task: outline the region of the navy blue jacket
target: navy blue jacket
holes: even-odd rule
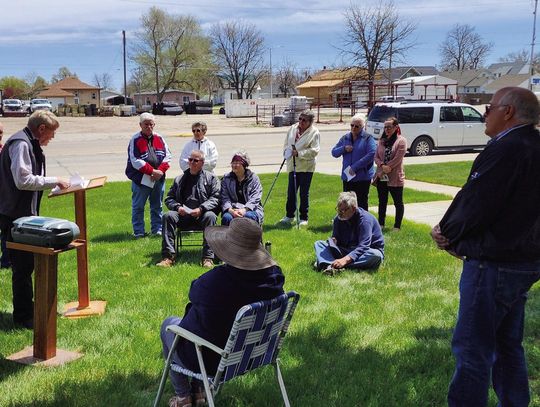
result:
[[[237,312],[243,306],[257,301],[271,299],[283,293],[284,276],[279,266],[273,266],[265,269],[254,271],[241,270],[226,264],[217,267],[207,272],[192,282],[189,294],[190,303],[186,306],[186,311],[180,326],[218,346],[224,348]],[[196,372],[200,371],[198,364],[194,345],[182,339],[177,349],[178,354],[184,366]],[[217,371],[220,356],[204,347],[203,356],[207,372],[212,375]]]
[[[439,224],[443,235],[450,240],[451,247],[457,254],[473,259],[506,262],[524,262],[540,260],[540,134],[532,124],[512,130],[500,139],[488,144],[473,163],[467,182],[456,196]]]

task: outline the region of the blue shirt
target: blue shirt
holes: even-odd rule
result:
[[[341,220],[336,216],[333,222],[333,232],[332,236],[337,239],[337,247],[354,261],[363,254],[370,248],[378,249],[384,254],[384,238],[379,224],[376,218],[369,212],[361,208],[357,208],[356,212],[349,220]]]
[[[375,173],[374,162],[374,157],[376,150],[376,143],[372,136],[362,130],[357,139],[354,142],[350,131],[341,138],[331,151],[332,156],[336,158],[343,156],[341,179],[345,181],[347,180],[344,170],[350,165],[356,175],[349,182],[367,181],[372,179]],[[354,149],[350,152],[345,152],[345,146],[352,145]]]

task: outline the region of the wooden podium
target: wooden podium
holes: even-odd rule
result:
[[[51,198],[61,196],[68,194],[74,194],[75,217],[75,222],[80,229],[80,233],[78,241],[85,243],[77,247],[77,265],[78,287],[78,301],[67,303],[64,308],[64,316],[70,318],[79,318],[104,314],[107,301],[90,301],[88,270],[87,239],[86,206],[86,190],[102,187],[105,183],[108,177],[104,176],[91,179],[86,187],[78,186],[65,189],[48,195]]]
[[[7,357],[7,359],[24,364],[38,364],[51,366],[63,364],[83,356],[79,353],[56,349],[57,329],[57,274],[58,254],[69,250],[76,249],[86,246],[86,242],[75,240],[68,247],[61,249],[55,249],[12,242],[7,242],[7,247],[11,249],[25,251],[33,253],[35,258],[34,332],[33,347],[26,347],[21,351]]]

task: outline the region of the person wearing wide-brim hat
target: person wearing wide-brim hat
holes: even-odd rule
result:
[[[192,282],[189,294],[189,300],[184,317],[170,317],[164,320],[161,329],[164,357],[167,357],[175,335],[165,330],[168,325],[178,325],[220,347],[224,347],[237,312],[242,306],[258,301],[271,299],[284,293],[283,288],[285,278],[279,266],[262,245],[262,228],[254,221],[247,218],[234,218],[228,226],[211,226],[206,228],[204,232],[206,240],[214,252],[224,263],[207,272]],[[185,406],[205,398],[202,383],[195,380],[190,383],[188,377],[171,370],[170,374],[175,393],[169,405]],[[191,370],[198,372],[199,368],[194,345],[182,339],[173,358],[174,363],[180,364]],[[220,355],[203,348],[203,355],[208,374],[212,375],[216,372]]]

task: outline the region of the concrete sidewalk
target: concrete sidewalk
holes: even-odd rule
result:
[[[452,201],[450,200],[443,201],[439,201],[405,204],[404,218],[419,223],[429,224],[432,227],[438,223],[446,211]],[[405,187],[422,191],[447,194],[454,197],[461,188],[410,180],[405,180]],[[387,215],[395,216],[395,208],[393,205],[389,205],[387,209]],[[378,212],[378,208],[376,206],[368,208],[375,214]],[[392,225],[386,225],[390,227]]]

